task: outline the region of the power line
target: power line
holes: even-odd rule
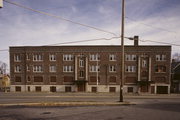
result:
[[[139,39],[139,41],[146,42],[150,42],[157,43],[170,45],[175,46],[180,46],[180,45],[172,43],[164,42],[162,42],[150,40]],[[130,37],[124,37],[130,40],[134,40],[134,38]]]
[[[146,25],[144,26],[150,27],[154,29],[158,29],[164,31],[172,33],[176,33],[175,34],[177,33],[175,31],[171,31],[167,29],[158,27],[155,27],[151,25],[141,22],[138,24]],[[129,20],[136,22],[138,21],[136,20],[128,17],[124,17],[127,18]]]
[[[75,41],[65,42],[52,44],[44,45],[45,46],[50,46],[61,45],[66,44],[77,43],[84,42],[97,41],[111,40],[114,39],[119,38],[121,37],[113,37],[111,38],[99,38],[95,39],[83,40]]]
[[[9,49],[1,49],[0,52],[7,51],[9,51]]]
[[[61,20],[62,20],[75,24],[86,27],[97,30],[98,31],[99,31],[103,32],[108,33],[114,36],[117,36],[115,33],[104,30],[96,27],[84,24],[77,22],[64,18],[60,16],[57,16],[52,14],[37,10],[33,9],[34,8],[27,7],[18,3],[9,1],[7,0],[3,0],[6,2],[10,4],[12,4],[19,7],[29,10],[35,12],[45,15],[60,19]]]

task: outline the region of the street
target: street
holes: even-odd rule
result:
[[[60,106],[10,106],[0,107],[0,120],[71,120],[69,119],[78,120],[161,120],[159,119],[168,120],[180,120],[180,96],[169,95],[141,96],[133,96],[126,95],[124,100],[136,103],[136,105],[109,106],[64,106],[66,107]],[[118,99],[117,94],[80,94],[76,93],[68,94],[60,94],[62,95],[54,94],[36,93],[26,94],[22,93],[22,95],[19,93],[10,93],[8,94],[4,94],[4,100],[2,95],[0,96],[1,100],[1,104],[9,102],[10,103],[17,103],[24,102],[47,101],[80,101],[78,102],[85,101],[109,101]],[[47,99],[43,99],[46,97]]]

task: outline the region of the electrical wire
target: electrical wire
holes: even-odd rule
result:
[[[158,29],[164,31],[172,33],[176,33],[175,34],[177,33],[175,31],[171,31],[167,29],[163,28],[155,27],[151,25],[143,23],[143,22],[138,23],[146,26],[149,27],[150,27],[154,29]],[[126,16],[125,18],[132,21],[137,22],[137,20],[130,18]]]
[[[175,46],[180,46],[180,45],[172,43],[164,42],[162,42],[150,40],[139,39],[139,41],[146,42],[150,42],[157,43],[170,45]],[[134,40],[134,38],[130,37],[123,37],[129,40]]]
[[[52,44],[44,45],[45,46],[51,46],[60,45],[67,44],[76,43],[85,42],[98,41],[110,40],[118,38],[121,38],[119,37],[113,37],[111,38],[99,38],[95,39],[83,40],[75,41],[65,42]]]
[[[27,7],[18,3],[9,1],[7,0],[5,0],[3,1],[8,3],[22,8],[35,12],[45,15],[59,19],[65,21],[75,24],[89,28],[99,31],[103,32],[108,33],[114,36],[117,36],[115,33],[104,30],[96,27],[84,24],[77,22],[64,18],[60,16],[57,16],[52,14],[37,10],[33,9],[34,8]]]

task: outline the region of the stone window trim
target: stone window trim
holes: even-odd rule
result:
[[[133,54],[126,54],[125,56],[125,60],[128,61],[136,61],[137,59],[137,55]]]
[[[49,54],[49,61],[56,61],[56,54]]]
[[[33,61],[43,61],[43,54],[39,53],[34,53],[33,56]]]
[[[74,70],[74,66],[69,65],[65,65],[64,67],[63,65],[63,72],[73,72]]]
[[[21,62],[21,54],[14,54],[14,61],[17,62]]]
[[[132,65],[128,65],[128,67],[126,64],[125,68],[125,72],[129,72],[134,73],[136,72],[136,66]]]
[[[20,73],[22,70],[21,65],[15,65],[14,70],[15,73]]]
[[[109,72],[116,72],[116,65],[109,65]]]
[[[55,65],[49,65],[49,72],[55,73],[56,71],[57,73],[57,66]]]
[[[100,66],[98,65],[99,66],[95,65],[90,65],[89,69],[91,73],[92,72],[100,72]]]
[[[109,61],[116,61],[116,55],[114,54],[109,54]]]
[[[64,54],[63,57],[63,61],[73,61],[74,57],[74,55],[72,54]]]
[[[100,61],[100,55],[98,54],[90,54],[89,57],[90,61]]]
[[[44,72],[43,71],[43,65],[34,65],[33,68],[33,72],[40,73]]]
[[[160,54],[156,55],[156,61],[166,61],[166,55],[164,54]]]

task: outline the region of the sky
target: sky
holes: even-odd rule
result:
[[[17,3],[30,8],[57,16],[76,22],[101,29],[107,31],[114,33],[116,36],[112,34],[87,27],[76,24],[56,18],[45,15],[32,11],[11,4],[4,1],[3,4],[3,8],[0,8],[0,60],[8,64],[9,64],[9,51],[1,51],[4,50],[8,50],[10,46],[31,46],[54,45],[61,45],[59,43],[77,41],[104,38],[108,39],[114,37],[120,36],[121,30],[121,0],[5,0]],[[151,40],[161,42],[166,42],[175,44],[180,45],[180,0],[125,0],[125,37],[132,37],[138,35],[141,40]],[[93,41],[77,43],[65,44],[68,45],[120,45],[120,39],[116,38],[115,39],[107,40]],[[144,42],[140,41],[139,44],[142,45],[166,45],[164,44],[149,42]],[[172,54],[176,53],[180,53],[180,47],[173,45],[172,48]],[[133,45],[133,42],[127,39],[123,42],[127,45]]]

